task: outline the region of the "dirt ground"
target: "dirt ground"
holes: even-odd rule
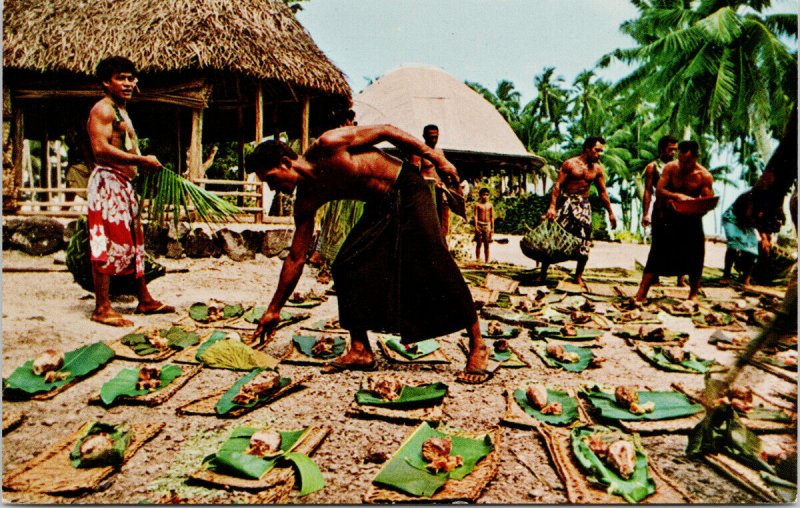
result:
[[[173,487],[185,495],[211,494],[217,502],[225,502],[227,493],[182,485],[186,472],[200,465],[198,449],[213,450],[213,440],[244,421],[273,422],[286,429],[324,423],[334,429],[313,456],[326,481],[325,489],[302,498],[292,496],[291,503],[362,504],[363,496],[381,465],[363,461],[372,452],[392,453],[414,426],[375,420],[354,419],[344,416],[363,373],[319,374],[319,367],[279,365],[283,376],[315,375],[306,388],[236,420],[176,415],[174,409],[202,395],[231,385],[242,373],[205,368],[165,404],[155,407],[118,405],[110,409],[87,405],[87,400],[121,369],[136,367],[138,363],[114,360],[106,368],[48,401],[4,402],[3,409],[25,410],[28,418],[19,428],[3,436],[3,472],[11,471],[90,419],[118,422],[165,422],[166,428],[122,467],[106,490],[64,500],[82,503],[135,503],[141,500],[155,501]],[[473,386],[454,383],[456,372],[464,367],[464,357],[457,345],[458,333],[443,339],[443,350],[453,363],[435,367],[396,367],[379,354],[379,371],[406,370],[417,380],[448,382],[450,390],[444,406],[447,424],[466,431],[480,431],[496,427],[505,409],[504,389],[528,378],[573,388],[589,382],[636,384],[654,389],[666,389],[676,380],[696,390],[702,387],[701,375],[661,372],[643,361],[619,338],[606,333],[598,354],[607,359],[602,368],[575,374],[547,369],[531,350],[526,330],[511,344],[532,367],[521,369],[502,369],[485,385]],[[133,329],[117,329],[89,321],[94,299],[73,282],[69,272],[46,273],[3,273],[2,372],[5,378],[18,366],[50,346],[68,351],[85,344],[118,338]],[[177,307],[180,315],[134,316],[135,301],[117,302],[114,306],[140,326],[163,326],[182,316],[193,302],[212,300],[266,304],[274,289],[282,261],[258,255],[254,261],[234,262],[227,258],[191,260],[158,260],[171,269],[187,268],[189,273],[166,274],[149,285],[154,296]],[[503,427],[500,471],[478,500],[479,504],[566,503],[566,493],[536,431]],[[757,503],[758,499],[714,471],[709,465],[685,457],[686,436],[666,434],[642,437],[651,461],[703,503]],[[589,268],[618,266],[633,269],[634,261],[645,262],[648,247],[598,243],[591,254]],[[714,329],[696,329],[688,318],[671,318],[667,324],[673,330],[691,332],[687,347],[701,356],[732,364],[734,355],[706,343]],[[796,385],[748,367],[743,382],[761,392],[796,392]],[[52,256],[35,258],[9,251],[3,253],[3,268],[58,268]],[[533,267],[533,263],[519,252],[517,236],[505,245],[493,244],[494,259]],[[300,324],[281,329],[265,351],[279,358],[285,353]],[[307,267],[298,287],[300,291],[327,289],[315,281],[316,271]],[[720,267],[725,245],[708,243],[706,265]],[[312,310],[312,320],[337,316],[336,298]],[[796,450],[796,437],[769,435],[763,439]],[[745,334],[755,336],[755,328]]]

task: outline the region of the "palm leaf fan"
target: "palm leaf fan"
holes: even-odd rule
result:
[[[194,212],[199,219],[207,223],[221,221],[242,212],[238,207],[213,193],[196,185],[168,168],[164,168],[157,171],[144,174],[139,180],[139,193],[142,201],[149,200],[149,212],[151,221],[162,223],[168,212],[173,211],[172,219],[176,225],[179,220],[181,207],[187,216],[190,216],[189,208],[190,202],[194,207]]]

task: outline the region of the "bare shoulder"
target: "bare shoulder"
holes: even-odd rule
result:
[[[92,108],[89,115],[90,119],[107,120],[112,120],[115,116],[114,108],[112,106],[107,100],[104,99],[97,102]]]
[[[573,157],[564,161],[561,167],[562,172],[563,171],[567,171],[572,169],[578,166],[579,164],[579,157]]]
[[[704,182],[709,183],[713,182],[713,176],[711,172],[706,168],[702,166],[698,165],[699,170],[700,168],[700,173],[702,178]]]
[[[342,127],[333,129],[327,131],[320,136],[309,149],[313,148],[316,150],[334,150],[350,144],[354,137],[354,127]]]
[[[665,174],[670,173],[670,174],[677,170],[679,167],[679,161],[670,161],[670,162],[664,165],[662,169],[662,175]]]

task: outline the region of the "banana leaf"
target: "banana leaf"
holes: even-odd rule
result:
[[[619,337],[627,339],[638,340],[649,342],[671,342],[686,338],[688,338],[689,334],[685,332],[674,332],[666,329],[663,338],[659,339],[647,338],[647,333],[653,330],[645,328],[645,337],[640,337],[639,332],[640,326],[623,326],[623,327],[614,331],[613,334]]]
[[[346,346],[346,341],[344,337],[334,337],[332,352],[328,354],[318,355],[312,352],[312,349],[317,341],[317,337],[313,336],[296,335],[292,337],[293,343],[297,349],[307,356],[322,359],[328,359],[335,358],[343,354]]]
[[[708,327],[709,326],[725,326],[731,324],[735,321],[735,317],[729,314],[724,313],[710,312],[703,312],[692,315],[692,320],[696,325]],[[712,324],[711,324],[706,321],[706,314],[713,314],[719,320]]]
[[[649,476],[647,456],[642,448],[637,436],[629,436],[635,448],[636,462],[633,475],[627,480],[623,478],[615,471],[610,468],[588,447],[583,438],[597,432],[605,432],[617,434],[622,434],[618,431],[607,427],[597,426],[582,426],[573,429],[570,436],[573,453],[577,461],[587,474],[589,480],[607,487],[609,493],[620,496],[630,503],[638,503],[655,492],[655,481]]]
[[[223,331],[215,330],[210,336],[210,337],[199,346],[195,355],[195,359],[202,362],[201,358],[202,354],[212,345],[217,342],[226,338],[227,337],[227,333]]]
[[[308,430],[304,429],[293,431],[278,431],[281,436],[281,443],[279,448],[282,454],[272,458],[261,458],[243,453],[249,447],[250,437],[260,429],[246,427],[235,427],[230,438],[222,444],[218,452],[203,459],[207,469],[243,478],[258,479],[283,462],[290,462],[298,472],[301,489],[299,494],[303,496],[325,487],[324,479],[315,463],[306,455],[290,451],[296,447]]]
[[[404,444],[383,467],[373,481],[375,484],[399,490],[413,496],[431,497],[451,479],[460,480],[471,474],[476,465],[494,449],[490,436],[486,435],[483,439],[475,439],[454,435],[450,435],[432,428],[425,422],[406,440]],[[425,440],[449,436],[452,442],[451,455],[461,455],[464,463],[450,472],[431,473],[426,467],[428,463],[422,458],[421,449]]]
[[[561,361],[551,357],[546,353],[546,347],[544,343],[534,345],[533,349],[546,365],[550,367],[558,367],[571,372],[580,372],[586,369],[594,358],[592,351],[586,348],[579,347],[564,343],[563,347],[566,352],[577,353],[579,357],[578,361],[573,363]]]
[[[482,336],[486,338],[513,338],[517,337],[520,333],[520,328],[506,325],[501,325],[501,332],[498,334],[489,334],[488,329],[488,324],[485,320],[480,323]]]
[[[176,326],[166,329],[158,330],[159,335],[167,340],[168,346],[173,349],[181,350],[194,345],[198,343],[200,338],[198,334],[194,332],[188,332]],[[159,353],[161,350],[152,345],[146,338],[144,333],[133,333],[125,336],[121,339],[121,343],[128,346],[139,356],[146,356]]]
[[[191,318],[199,322],[207,322],[209,315],[209,307],[206,303],[198,302],[190,306],[188,311]],[[222,309],[222,316],[224,319],[228,319],[241,316],[245,311],[241,304],[237,303],[238,304],[225,304]]]
[[[525,390],[524,386],[514,390],[513,394],[516,402],[528,415],[540,421],[553,425],[566,425],[578,419],[579,415],[577,401],[573,398],[569,396],[567,392],[555,390],[548,388],[548,403],[553,402],[559,402],[562,406],[562,414],[558,415],[548,414],[542,414],[540,410],[535,409],[528,401]]]
[[[255,401],[249,404],[238,404],[233,402],[233,398],[238,394],[242,386],[250,381],[261,372],[266,369],[258,368],[253,370],[241,378],[235,383],[231,387],[228,391],[224,393],[215,406],[215,410],[218,415],[224,415],[236,408],[250,408],[260,403],[272,395],[268,393],[261,396]],[[277,390],[289,385],[292,379],[282,377],[281,376]]]
[[[137,390],[136,385],[139,375],[139,369],[123,369],[113,378],[104,384],[101,388],[100,394],[103,404],[110,405],[120,396],[134,397],[158,391],[164,388],[181,375],[182,371],[181,367],[169,364],[163,367],[160,372],[160,377],[161,385],[157,388],[153,390]]]
[[[448,385],[440,382],[416,386],[403,386],[398,399],[391,401],[385,400],[366,390],[361,390],[356,393],[355,397],[357,404],[397,409],[408,409],[434,406],[440,403],[446,395],[448,390]]]
[[[307,313],[294,313],[286,311],[282,311],[280,314],[280,322],[279,327],[283,326],[306,319],[311,315]],[[246,311],[242,316],[244,320],[250,323],[257,324],[267,307],[259,306],[254,306]]]
[[[221,368],[235,370],[245,370],[249,371],[256,368],[273,369],[277,366],[278,360],[271,356],[265,353],[254,349],[237,340],[228,338],[216,341],[208,346],[203,353],[198,355],[198,360],[207,366],[215,368]]]
[[[693,352],[687,352],[688,358],[678,363],[672,362],[664,353],[660,346],[649,347],[640,345],[638,349],[649,362],[663,370],[680,372],[701,373],[705,373],[713,366],[718,363],[714,360],[707,360],[697,357]]]
[[[407,346],[399,342],[398,340],[389,338],[385,342],[387,346],[407,359],[414,360],[424,357],[440,349],[441,345],[436,339],[429,339],[413,343]]]
[[[703,411],[703,406],[691,402],[685,394],[674,391],[638,391],[639,403],[643,404],[652,401],[655,405],[655,411],[638,415],[633,413],[617,404],[614,394],[603,391],[599,386],[595,385],[584,389],[584,393],[603,418],[614,420],[632,421],[647,420],[663,420],[687,417]]]
[[[601,336],[606,332],[602,330],[576,328],[575,330],[577,334],[576,336],[564,336],[561,332],[561,327],[536,327],[533,331],[532,335],[536,337],[544,337],[568,341],[580,341],[591,340]]]
[[[117,465],[121,464],[124,458],[125,452],[130,442],[131,437],[131,433],[127,425],[113,425],[100,422],[93,422],[78,439],[70,454],[70,461],[72,466],[78,468],[100,467],[110,465]],[[113,446],[108,453],[102,455],[91,459],[81,458],[80,449],[84,441],[94,435],[101,433],[106,433],[113,440]]]
[[[695,428],[690,431],[686,451],[686,455],[693,458],[715,453],[722,453],[741,463],[757,470],[764,471],[775,474],[775,469],[761,458],[760,454],[762,446],[760,438],[744,426],[733,407],[728,404],[723,404],[713,409]]]
[[[511,348],[504,351],[498,351],[492,347],[490,350],[490,359],[497,362],[501,363],[507,361],[511,358],[512,354]]]
[[[65,385],[74,380],[92,373],[110,361],[114,356],[114,351],[104,343],[100,342],[84,346],[70,352],[66,352],[64,366],[58,371],[71,373],[68,378],[50,383],[45,382],[44,376],[34,374],[32,368],[33,360],[28,361],[14,371],[4,382],[4,389],[12,393],[19,392],[29,395],[40,393],[45,393]]]
[[[162,223],[168,212],[172,212],[173,221],[176,225],[180,219],[180,210],[182,207],[187,217],[190,215],[188,206],[191,202],[194,206],[194,214],[206,223],[225,219],[242,212],[238,207],[213,193],[196,185],[168,168],[163,168],[159,170],[145,173],[137,180],[137,188],[142,202],[149,201],[149,213],[152,221]]]
[[[745,417],[750,420],[771,421],[776,422],[789,423],[793,421],[792,417],[783,410],[781,409],[771,409],[763,407],[755,407],[744,413],[739,412],[740,415]]]

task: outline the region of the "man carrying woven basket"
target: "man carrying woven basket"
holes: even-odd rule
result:
[[[582,275],[588,260],[592,227],[592,213],[588,195],[592,184],[596,186],[604,206],[608,212],[611,229],[616,228],[616,218],[611,208],[611,204],[606,190],[604,169],[599,160],[604,150],[605,140],[601,137],[587,137],[582,146],[583,150],[581,155],[566,160],[562,165],[556,182],[553,187],[550,205],[545,215],[547,220],[555,220],[565,231],[582,240],[577,259],[575,278],[576,284],[583,284]],[[540,275],[542,283],[546,280],[547,270],[550,263],[543,262]]]

